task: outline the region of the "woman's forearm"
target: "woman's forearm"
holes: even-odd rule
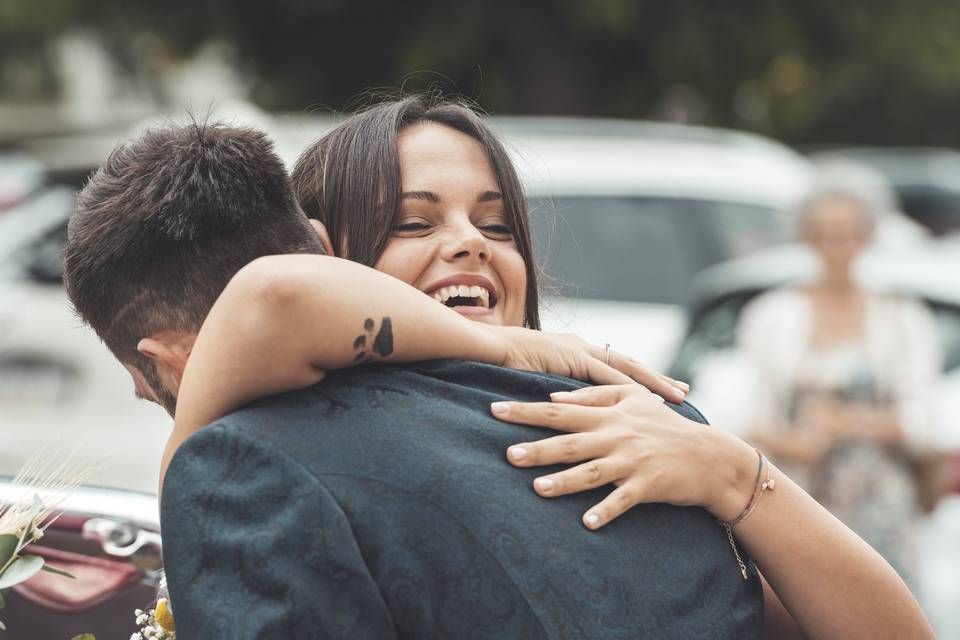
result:
[[[287,255],[262,258],[245,267],[230,282],[203,323],[184,372],[176,414],[175,432],[189,433],[253,399],[314,384],[327,372],[372,360],[402,362],[448,357],[500,364],[505,356],[505,347],[486,326],[468,320],[397,279],[354,262],[319,255]]]
[[[774,491],[764,491],[753,513],[733,530],[737,541],[749,553],[783,604],[808,638],[933,638],[933,633],[917,602],[901,579],[883,558],[773,465],[769,465],[770,477],[776,482]],[[741,489],[738,502],[733,491],[719,514],[722,520],[734,518],[743,505],[743,477],[755,478],[757,455],[740,446],[737,456]]]

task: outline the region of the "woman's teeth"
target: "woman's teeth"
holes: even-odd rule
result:
[[[463,298],[472,299],[473,306],[490,307],[490,292],[484,287],[479,286],[453,285],[438,289],[432,294],[435,300],[446,305],[451,298]]]

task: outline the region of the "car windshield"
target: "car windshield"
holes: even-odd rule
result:
[[[582,298],[668,304],[686,303],[688,284],[699,271],[712,265],[786,240],[789,234],[788,217],[766,206],[697,199],[660,197],[561,197],[531,202],[531,224],[535,251],[545,275],[545,291]]]
[[[942,236],[960,230],[960,192],[944,190],[922,185],[901,185],[896,188],[897,194],[901,207],[907,215],[928,228],[937,236]]]

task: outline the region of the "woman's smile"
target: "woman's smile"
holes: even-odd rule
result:
[[[490,280],[482,275],[474,274],[458,274],[435,282],[423,288],[424,293],[431,296],[438,302],[454,309],[463,315],[474,318],[492,315],[498,301],[498,295],[496,289]]]

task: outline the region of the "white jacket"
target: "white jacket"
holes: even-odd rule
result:
[[[932,440],[930,431],[937,401],[934,395],[942,368],[943,357],[939,347],[934,319],[931,312],[921,303],[901,296],[872,292],[867,297],[864,346],[871,369],[883,394],[894,399],[901,426],[908,444],[915,449],[927,448]],[[787,424],[787,409],[790,405],[799,365],[809,344],[813,321],[809,296],[798,289],[786,288],[765,293],[749,303],[742,313],[737,332],[738,345],[752,367],[754,376],[751,424],[754,430],[774,430]]]

